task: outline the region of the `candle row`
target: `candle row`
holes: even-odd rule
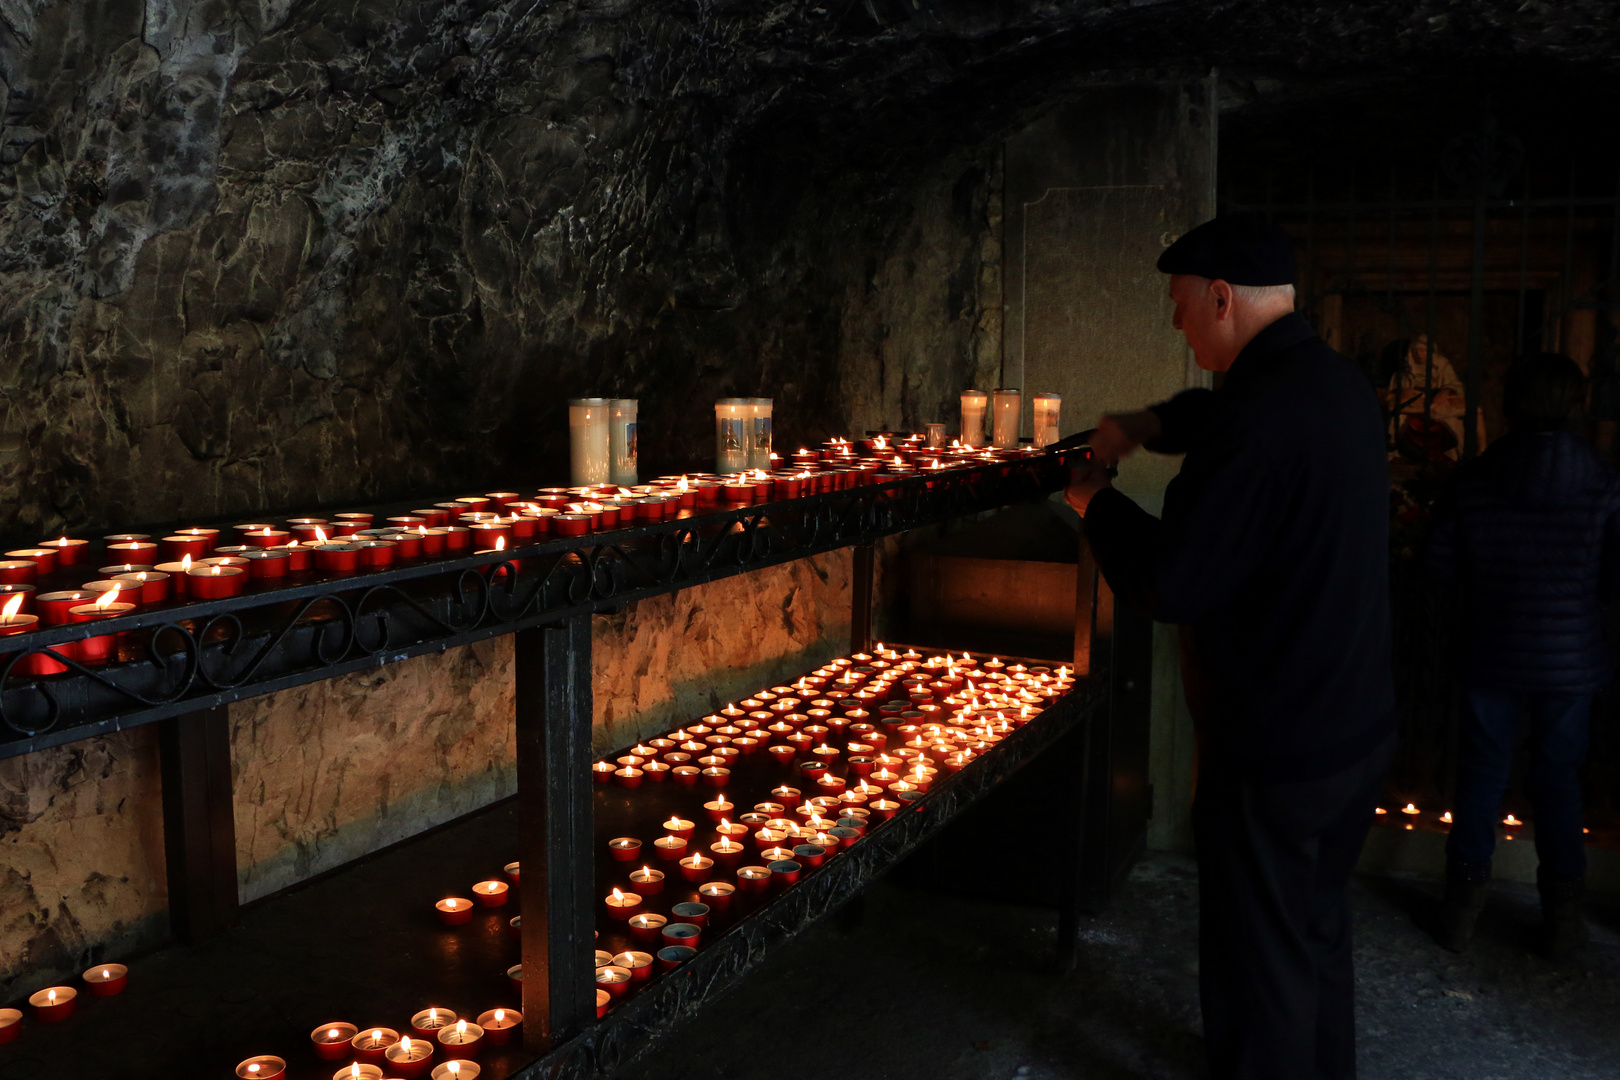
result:
[[[78,990],[70,986],[55,986],[42,989],[29,996],[28,1003],[37,1021],[45,1023],[61,1022],[73,1016],[77,1009]],[[97,997],[113,996],[123,992],[128,982],[128,968],[123,964],[109,963],[92,968],[84,972],[81,977],[91,995]],[[11,1042],[21,1034],[24,1015],[21,1010],[13,1008],[0,1008],[0,1044]]]
[[[635,790],[646,783],[709,784],[721,790],[660,824],[662,834],[649,843],[630,835],[606,841],[608,861],[635,867],[603,900],[603,913],[647,951],[597,952],[598,1014],[657,972],[677,967],[701,947],[710,919],[728,910],[737,892],[760,893],[789,888],[860,841],[870,828],[929,792],[940,777],[961,770],[1039,713],[1074,684],[1069,670],[944,654],[928,657],[878,646],[874,653],[840,658],[788,685],[776,686],[593,765],[593,779]],[[777,762],[779,782],[752,803],[731,792],[733,768],[743,757],[763,754]],[[671,876],[697,888],[699,899],[660,907]]]
[[[363,1029],[344,1021],[322,1024],[309,1034],[313,1056],[324,1061],[353,1059],[333,1074],[334,1080],[352,1077],[375,1080],[385,1076],[407,1080],[431,1076],[432,1080],[475,1080],[482,1070],[476,1061],[486,1043],[499,1046],[509,1043],[521,1028],[522,1016],[519,1010],[500,1008],[486,1010],[473,1021],[443,1007],[428,1007],[412,1015],[408,1032],[380,1026]],[[285,1074],[286,1060],[280,1056],[265,1054],[247,1058],[238,1064],[235,1074],[243,1080],[278,1080]],[[435,1065],[435,1057],[442,1053],[446,1059]]]

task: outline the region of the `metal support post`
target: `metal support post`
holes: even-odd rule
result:
[[[515,633],[515,678],[521,889],[524,1038],[532,1051],[543,1053],[579,1033],[594,1015],[593,968],[586,958],[592,954],[594,863],[590,767],[592,708],[590,615],[577,615],[560,624]]]
[[[226,706],[217,706],[162,721],[159,741],[166,865],[171,925],[176,938],[185,944],[198,944],[236,926],[238,911],[237,877],[228,718]]]
[[[872,646],[876,556],[875,545],[870,543],[853,545],[851,649],[852,653],[866,652]]]

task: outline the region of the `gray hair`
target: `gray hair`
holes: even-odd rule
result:
[[[1233,294],[1247,306],[1268,307],[1285,298],[1291,310],[1294,304],[1296,293],[1294,284],[1264,286],[1232,285]]]

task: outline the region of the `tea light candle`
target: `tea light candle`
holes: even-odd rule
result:
[[[516,1033],[524,1018],[519,1010],[498,1008],[482,1012],[477,1019],[477,1023],[484,1031],[486,1040],[492,1045],[506,1045]]]
[[[618,837],[609,841],[608,846],[611,859],[615,861],[626,862],[639,860],[642,843],[639,839],[624,837]]]
[[[38,575],[48,575],[57,569],[57,559],[56,550],[51,548],[26,548],[5,552],[8,561],[29,561],[34,564]],[[30,583],[33,579],[17,579],[22,583]]]
[[[127,986],[128,976],[128,969],[124,964],[108,963],[91,969],[83,973],[82,978],[89,988],[92,996],[101,997],[113,996],[122,993]]]
[[[658,859],[665,861],[677,861],[684,857],[689,843],[685,838],[671,835],[660,838],[654,842],[655,852]]]
[[[21,1020],[23,1015],[20,1010],[13,1008],[0,1008],[0,1044],[5,1044],[15,1039],[21,1032]]]
[[[714,860],[720,865],[729,867],[739,865],[747,851],[745,845],[732,839],[728,836],[722,836],[718,842],[710,845]]]
[[[606,1015],[609,1010],[611,1004],[612,996],[609,991],[599,988],[596,991],[596,1014],[597,1018],[601,1018]]]
[[[701,885],[698,891],[704,903],[717,910],[724,910],[729,907],[737,887],[727,882],[714,881]]]
[[[605,783],[613,779],[617,767],[612,763],[601,760],[592,764],[592,775],[594,782]]]
[[[630,884],[639,893],[645,896],[662,894],[664,887],[665,876],[663,872],[645,866],[629,875]]]
[[[686,945],[670,945],[660,948],[657,954],[659,969],[664,972],[672,971],[684,963],[689,961],[696,956],[696,949]]]
[[[29,996],[29,1004],[34,1008],[36,1019],[42,1022],[56,1022],[64,1020],[73,1015],[76,1009],[77,991],[71,987],[48,987]]]
[[[413,1039],[406,1036],[385,1051],[386,1064],[392,1074],[404,1080],[415,1080],[428,1074],[434,1052],[434,1044],[424,1039]]]
[[[359,1032],[351,1041],[351,1048],[358,1060],[364,1063],[378,1064],[385,1061],[386,1049],[399,1041],[399,1033],[393,1029],[382,1027],[376,1027]]]
[[[693,854],[681,859],[678,864],[683,879],[690,882],[701,882],[708,878],[714,865],[714,860],[698,854]]]
[[[739,867],[736,873],[738,887],[745,891],[756,892],[764,891],[768,886],[771,874],[767,867],[758,865]]]
[[[665,916],[656,913],[642,912],[631,917],[627,923],[631,938],[642,943],[654,943],[660,939],[661,933],[668,920]]]
[[[465,898],[451,897],[440,900],[435,904],[436,916],[441,923],[448,926],[461,925],[470,921],[473,913],[473,903]]]
[[[333,1080],[383,1080],[383,1070],[379,1065],[355,1062],[350,1065],[337,1071],[333,1075]]]
[[[475,1080],[481,1074],[481,1068],[476,1062],[463,1059],[453,1059],[435,1067],[431,1074],[431,1080]]]
[[[310,1033],[310,1040],[316,1056],[322,1060],[338,1060],[348,1056],[351,1048],[351,1042],[358,1033],[357,1026],[344,1022],[335,1022],[318,1027]]]
[[[642,898],[638,893],[627,893],[615,887],[609,896],[605,898],[608,916],[617,920],[626,920],[640,909]]]
[[[447,1054],[453,1054],[456,1058],[467,1059],[476,1057],[482,1046],[484,1031],[480,1026],[463,1019],[457,1019],[453,1025],[448,1025],[438,1031],[437,1041]]]
[[[629,971],[633,981],[644,981],[649,978],[653,970],[653,956],[647,952],[637,951],[627,951],[615,955],[612,959],[612,966],[623,968]]]
[[[80,564],[88,548],[89,541],[82,539],[71,539],[63,535],[60,539],[42,541],[39,546],[56,551],[57,566],[62,567]]]
[[[735,815],[736,809],[736,804],[731,802],[722,794],[714,800],[703,803],[703,808],[711,820],[718,822]]]
[[[677,816],[673,816],[663,823],[663,827],[668,835],[690,840],[694,831],[694,823],[690,820],[681,818]]]
[[[681,945],[695,950],[700,947],[702,929],[693,923],[673,922],[665,926],[662,932],[662,937],[666,945]]]
[[[285,1076],[286,1064],[285,1059],[272,1055],[257,1055],[241,1062],[236,1066],[235,1075],[242,1080],[280,1080]]]
[[[414,1033],[421,1039],[432,1039],[439,1030],[447,1025],[455,1022],[459,1017],[453,1010],[437,1007],[431,1007],[415,1013],[411,1019],[411,1025]]]
[[[190,597],[196,600],[218,599],[239,596],[248,576],[240,567],[213,565],[196,565],[188,571],[187,591]]]
[[[769,863],[768,868],[771,874],[771,880],[779,888],[795,884],[801,876],[802,868],[800,863],[791,859],[778,859]]]
[[[471,888],[479,905],[492,908],[504,906],[507,902],[509,894],[509,886],[504,882],[493,880],[488,880],[476,884]]]

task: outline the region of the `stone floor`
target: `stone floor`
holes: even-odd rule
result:
[[[1196,983],[1196,873],[1190,859],[1156,854],[1139,866],[1116,908],[1084,929],[1080,970],[1065,979],[1047,969],[1056,920],[1047,910],[961,899],[885,881],[869,893],[864,920],[852,931],[826,925],[783,950],[728,998],[622,1075],[622,1080],[967,1080],[1103,1078],[1195,1078],[1203,1075]],[[1362,878],[1355,883],[1361,1076],[1366,1080],[1611,1080],[1620,1075],[1620,904],[1591,904],[1592,948],[1562,966],[1551,964],[1530,951],[1538,912],[1533,887],[1499,885],[1472,953],[1460,958],[1438,949],[1413,922],[1432,903],[1428,887],[1407,878]]]

